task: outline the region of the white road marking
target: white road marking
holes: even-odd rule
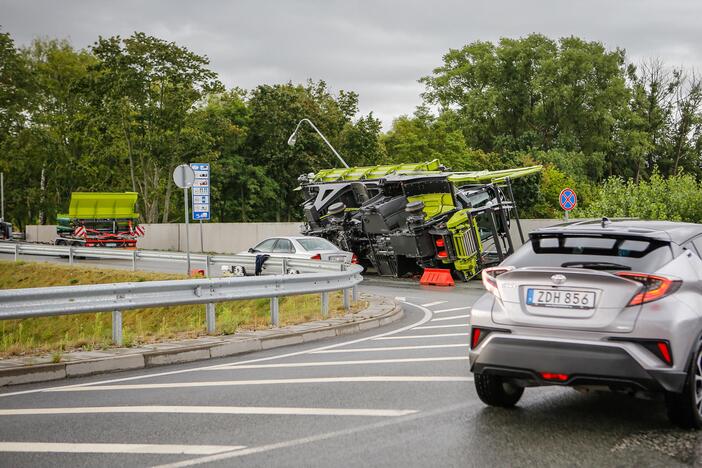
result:
[[[315,352],[314,354],[346,353],[359,352],[381,352],[388,351],[407,350],[428,349],[443,348],[468,347],[467,343],[463,344],[451,344],[429,345],[405,346],[365,348],[340,349],[320,351]]]
[[[450,382],[473,381],[471,377],[445,376],[366,376],[362,377],[336,377],[314,378],[273,379],[261,380],[247,380],[180,382],[170,383],[110,385],[77,387],[66,389],[52,389],[51,392],[76,392],[99,391],[132,390],[175,389],[201,387],[232,386],[268,385],[289,384],[313,384],[326,383],[387,382]]]
[[[433,311],[435,314],[442,313],[458,311],[465,310],[469,310],[472,308],[468,306],[464,306],[466,307],[461,307],[453,308],[438,310]]]
[[[226,406],[165,406],[154,405],[150,406],[74,407],[0,409],[0,416],[58,415],[75,414],[103,414],[126,413],[159,413],[182,414],[221,414],[244,415],[276,415],[329,416],[360,416],[383,417],[396,417],[416,413],[416,410],[390,410],[380,409],[334,408],[284,407],[254,407]]]
[[[435,318],[430,321],[431,322],[446,321],[456,319],[469,318],[471,314],[467,314],[463,315],[451,316],[445,317]]]
[[[416,304],[405,302],[408,305],[422,309],[424,313],[424,317],[412,324],[397,329],[371,336],[306,350],[287,353],[279,355],[262,358],[258,358],[242,361],[235,363],[218,364],[172,371],[158,372],[130,377],[125,377],[80,384],[64,385],[56,387],[43,388],[5,393],[0,393],[0,398],[12,396],[45,392],[57,388],[68,388],[98,385],[129,381],[166,376],[199,371],[215,370],[223,366],[226,366],[279,359],[311,353],[315,351],[335,348],[350,345],[407,331],[418,325],[428,322],[432,318],[431,310]]]
[[[467,336],[470,334],[466,332],[467,333],[452,333],[442,334],[420,335],[391,336],[385,337],[374,338],[374,340],[395,340],[412,339],[435,338],[449,337],[458,336]]]
[[[334,366],[355,365],[378,364],[404,363],[413,362],[447,361],[456,360],[464,360],[469,358],[463,357],[450,356],[452,357],[409,358],[387,359],[364,360],[344,361],[333,361],[290,363],[242,365],[233,365],[230,367],[221,367],[217,370],[259,369],[272,368],[290,368],[311,367]]]
[[[435,302],[428,303],[426,304],[422,304],[422,307],[429,307],[446,303],[449,301],[437,301]]]
[[[71,453],[118,453],[141,454],[172,454],[195,455],[212,455],[246,448],[246,446],[197,445],[150,444],[95,443],[57,443],[35,442],[0,442],[0,452],[20,452],[37,453],[42,452]]]
[[[408,422],[436,416],[442,414],[455,414],[479,406],[479,402],[473,401],[427,411],[397,418],[385,419],[379,422],[354,427],[331,432],[258,446],[236,451],[197,458],[157,466],[154,468],[179,468],[193,466],[236,458],[254,454],[267,452],[280,449],[284,449],[345,436],[352,436],[356,434],[367,434],[374,430],[394,426]],[[473,415],[468,416],[468,420],[472,421],[477,416]]]
[[[397,296],[396,298],[395,296],[395,300],[401,302],[406,302],[406,297],[401,297]]]
[[[434,329],[447,328],[456,328],[458,327],[467,328],[467,324],[465,323],[460,323],[462,324],[442,325],[435,325],[425,326],[415,327],[414,330]]]

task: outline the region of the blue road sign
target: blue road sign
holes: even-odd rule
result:
[[[561,191],[559,198],[559,203],[562,208],[566,211],[570,211],[574,209],[577,205],[577,196],[574,190],[566,188]]]
[[[191,190],[192,194],[192,219],[197,221],[202,220],[209,220],[211,211],[210,182],[210,167],[209,163],[191,163],[190,165],[195,175],[195,179]]]

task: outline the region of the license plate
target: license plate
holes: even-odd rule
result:
[[[330,261],[340,262],[344,262],[345,261],[345,257],[344,256],[340,256],[336,255],[338,256],[330,256]]]
[[[105,246],[108,247],[115,247],[118,245],[115,243],[106,243]]]
[[[594,308],[596,300],[596,293],[592,292],[568,290],[556,289],[547,289],[527,288],[526,304],[531,306],[550,307],[588,309]]]

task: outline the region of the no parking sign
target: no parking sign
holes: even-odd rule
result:
[[[574,209],[577,205],[577,196],[574,190],[570,188],[566,188],[561,191],[559,198],[559,203],[562,209],[565,210],[567,219],[568,212]]]

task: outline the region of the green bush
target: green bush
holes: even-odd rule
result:
[[[633,217],[645,219],[696,222],[702,222],[702,187],[691,174],[681,174],[667,178],[662,177],[659,172],[655,171],[649,180],[635,183],[631,180],[627,181],[616,177],[606,180],[597,190],[593,200],[579,214],[586,217]]]

